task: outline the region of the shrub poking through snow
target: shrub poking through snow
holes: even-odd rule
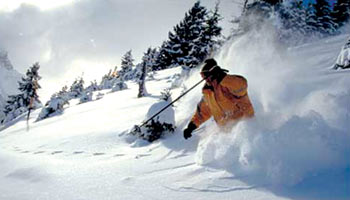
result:
[[[114,84],[112,88],[112,92],[114,92],[126,89],[128,88],[126,84],[125,85],[124,81],[118,79]]]
[[[176,128],[175,125],[175,114],[174,110],[172,106],[170,106],[162,112],[155,118],[151,120],[145,125],[143,127],[135,126],[129,133],[140,138],[149,141],[147,142],[152,142],[161,138],[166,134],[174,132]],[[160,101],[152,105],[148,111],[146,118],[147,119],[151,118],[154,114],[158,112],[167,106],[171,101],[171,94],[169,89],[167,89],[162,92],[162,97]]]
[[[93,93],[88,91],[84,91],[81,95],[79,103],[81,104],[84,103],[91,101],[92,101],[92,99]]]
[[[173,133],[175,130],[175,126],[172,124],[164,122],[163,123],[159,121],[159,118],[155,119],[157,120],[152,119],[148,124],[146,124],[144,128],[141,128],[141,131],[139,137],[148,141],[148,142],[152,142],[157,140],[161,138],[164,134],[169,133]]]
[[[171,102],[171,95],[172,95],[170,91],[170,89],[166,88],[168,89],[163,89],[165,90],[161,92],[161,96],[160,99],[166,101],[167,102]]]

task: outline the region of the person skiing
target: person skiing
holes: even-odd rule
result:
[[[199,103],[198,103],[196,111],[184,132],[184,138],[187,139],[191,137],[193,131],[210,118],[213,117],[219,127],[225,130],[232,127],[239,120],[254,117],[254,110],[247,93],[247,81],[244,77],[237,75],[231,75],[227,74],[228,70],[220,68],[214,59],[207,59],[200,73],[203,79],[205,79],[205,84],[202,90],[203,96]]]

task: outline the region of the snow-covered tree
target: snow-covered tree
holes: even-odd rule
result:
[[[328,1],[326,0],[316,0],[316,4],[314,4],[315,9],[315,13],[317,17],[318,28],[322,34],[330,34],[334,33],[336,29],[335,25],[331,16],[331,12],[332,10]]]
[[[191,67],[195,67],[207,57],[209,53],[215,37],[219,36],[221,30],[218,24],[220,17],[217,8],[211,16],[208,16],[208,12],[206,8],[201,5],[198,0],[194,5],[185,15],[184,19],[178,24],[174,28],[172,32],[169,32],[169,39],[163,43],[159,50],[159,55],[157,56],[156,63],[154,68],[159,69],[163,69],[175,66],[182,65]]]
[[[207,56],[211,54],[219,48],[221,42],[220,39],[222,29],[219,25],[220,20],[222,20],[222,18],[219,12],[219,4],[218,2],[215,6],[214,10],[209,12],[208,18],[207,18],[203,35],[202,40],[203,43],[205,47],[202,51],[205,53],[201,56],[201,60],[203,61]]]
[[[90,85],[84,90],[90,92],[98,91],[100,88],[98,85],[96,80],[92,81],[91,81]]]
[[[232,34],[234,35],[244,33],[249,31],[253,29],[259,29],[264,23],[267,20],[273,15],[274,10],[272,5],[268,3],[261,1],[255,1],[252,3],[250,3],[246,5],[246,7],[245,12],[234,22],[238,22],[238,27],[233,29]]]
[[[344,46],[341,51],[333,68],[336,69],[340,68],[344,69],[346,68],[350,68],[350,37],[347,42]]]
[[[303,5],[303,1],[287,1],[283,4],[281,4],[278,10],[278,16],[281,22],[281,27],[278,27],[279,35],[281,39],[284,43],[293,44],[297,44],[304,41],[309,31],[311,34],[312,27],[309,27],[306,20],[307,16],[307,11]]]
[[[306,17],[305,21],[307,25],[306,28],[306,32],[307,36],[320,36],[318,28],[318,16],[317,18],[314,4],[311,3],[310,2],[306,8]]]
[[[262,1],[272,5],[275,5],[283,2],[283,0],[262,0]]]
[[[134,60],[132,54],[132,50],[131,50],[127,52],[126,52],[122,58],[121,63],[121,69],[118,73],[120,78],[123,80],[129,80],[133,79],[133,71],[134,63],[133,65]]]
[[[39,99],[39,97],[37,93],[37,90],[41,88],[38,82],[41,78],[38,73],[38,71],[40,67],[39,63],[35,63],[33,66],[28,69],[26,73],[26,77],[22,77],[22,80],[18,82],[19,84],[19,91],[22,93],[15,95],[10,95],[8,98],[7,104],[6,104],[4,112],[6,116],[4,121],[7,122],[12,120],[30,109],[36,109],[42,105]]]
[[[333,10],[331,14],[331,15],[333,19],[334,23],[336,23],[338,27],[340,27],[344,25],[345,23],[349,22],[350,18],[350,0],[337,0],[334,5]]]
[[[113,76],[112,70],[111,70],[108,72],[109,73],[103,76],[100,84],[100,88],[103,89],[111,89],[113,86],[113,81],[116,77]]]
[[[71,99],[78,98],[81,96],[84,90],[84,81],[82,77],[80,77],[76,79],[72,84],[70,88],[70,97]]]
[[[124,81],[120,79],[116,79],[113,84],[113,86],[111,92],[114,92],[127,89],[128,88]]]
[[[3,121],[5,123],[11,121],[28,110],[28,109],[25,105],[24,107],[23,98],[24,100],[23,94],[20,94],[16,95],[12,95],[8,96],[8,99],[4,108],[5,117]]]
[[[183,65],[191,67],[195,67],[204,60],[206,56],[205,50],[203,50],[207,47],[207,43],[203,43],[203,37],[206,37],[205,33],[206,19],[208,12],[206,8],[201,5],[199,1],[194,4],[194,6],[189,10],[188,15],[185,15],[184,21],[183,21],[185,25],[183,31],[186,40],[185,42],[181,41],[182,43],[180,49],[184,54],[176,59],[179,65]],[[180,39],[182,38],[177,38]]]
[[[111,69],[108,74],[104,75],[100,84],[99,89],[112,89],[112,92],[122,90],[127,88],[127,85],[124,83],[123,72],[119,71],[117,71],[117,67],[115,67],[113,71]]]
[[[62,114],[64,110],[64,106],[69,104],[68,93],[66,90],[63,90],[51,96],[50,100],[48,101],[42,109],[37,119],[35,120],[38,121],[43,120],[43,119],[57,115]]]

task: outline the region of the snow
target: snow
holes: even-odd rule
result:
[[[193,137],[188,140],[183,140],[182,131],[189,121],[201,96],[201,88],[197,87],[180,100],[174,107],[177,130],[159,141],[146,145],[132,146],[126,140],[125,132],[144,121],[149,111],[155,112],[152,106],[159,102],[160,92],[171,86],[176,73],[181,73],[181,67],[157,72],[154,76],[154,80],[147,80],[146,85],[149,95],[142,98],[137,98],[138,84],[127,81],[128,89],[111,93],[110,89],[97,92],[105,95],[101,99],[81,104],[72,101],[63,114],[35,122],[40,110],[33,111],[29,123],[30,128],[27,133],[25,119],[18,119],[17,123],[0,131],[0,199],[22,200],[41,199],[179,199],[240,199],[349,199],[350,173],[350,139],[350,110],[349,106],[350,98],[348,71],[334,71],[329,69],[348,35],[344,34],[283,51],[275,42],[272,34],[251,33],[238,38],[227,44],[216,58],[220,66],[247,78],[249,86],[249,95],[256,111],[256,117],[250,120],[239,122],[230,133],[222,133],[211,119],[194,132]],[[192,71],[185,83],[185,87],[189,88],[200,80],[199,71]],[[182,93],[182,87],[171,90],[173,99]]]

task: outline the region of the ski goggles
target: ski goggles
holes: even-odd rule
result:
[[[228,70],[220,68],[220,67],[216,65],[216,66],[213,67],[209,70],[205,70],[200,72],[200,74],[203,76],[201,77],[208,78],[213,75],[215,70],[218,69],[221,71],[226,72],[228,72]]]

